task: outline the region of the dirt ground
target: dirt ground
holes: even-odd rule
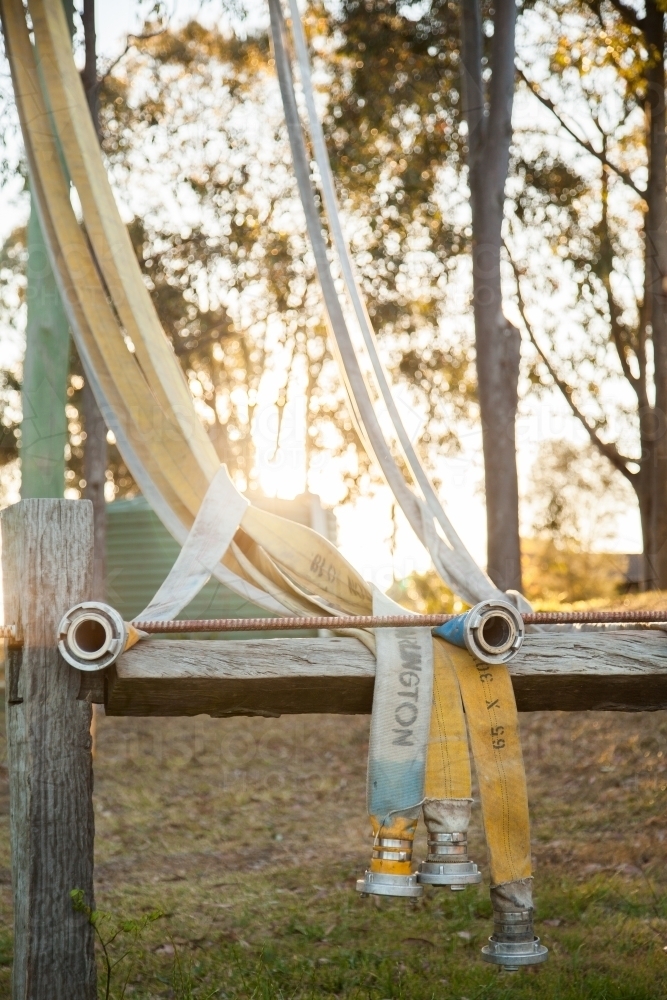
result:
[[[110,914],[101,930],[107,935],[131,918],[109,949],[114,959],[129,951],[112,976],[110,997],[237,998],[355,997],[373,999],[525,997],[653,1000],[667,995],[667,712],[640,715],[540,713],[522,716],[523,744],[529,783],[539,934],[551,950],[549,963],[538,971],[502,975],[482,963],[478,952],[491,930],[485,851],[477,812],[471,838],[471,853],[485,871],[485,886],[460,893],[432,889],[421,903],[361,900],[353,885],[368,863],[372,841],[365,812],[365,778],[368,718],[303,716],[280,719],[98,719],[95,788],[97,906]],[[6,771],[2,786],[0,856],[0,998],[10,997],[11,910]],[[140,920],[157,909],[158,919]]]

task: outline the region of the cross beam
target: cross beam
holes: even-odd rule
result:
[[[111,669],[104,685],[93,675],[82,675],[81,698],[105,703],[108,715],[148,716],[209,715],[215,717],[238,715],[272,716],[311,713],[349,714],[370,713],[375,673],[375,658],[358,639],[343,637],[234,640],[145,640],[123,655]],[[522,648],[509,667],[519,710],[585,710],[652,711],[667,708],[667,633],[650,629],[606,632],[586,631],[527,635]]]

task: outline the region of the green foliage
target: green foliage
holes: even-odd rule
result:
[[[203,992],[199,989],[198,981],[201,977],[202,967],[200,962],[195,963],[190,955],[183,955],[174,944],[174,955],[173,966],[170,984],[178,1000],[210,1000],[221,993],[221,988],[217,987]]]
[[[528,498],[532,514],[531,532],[537,537],[550,540],[557,548],[568,548],[572,551],[601,551],[615,534],[615,517],[625,510],[631,500],[631,489],[622,477],[592,446],[580,447],[565,439],[552,439],[543,442],[532,470],[528,493]]]
[[[346,458],[347,489],[353,491],[368,468],[351,425],[323,327],[320,299],[297,197],[266,36],[262,32],[241,39],[193,23],[136,43],[104,83],[101,98],[104,150],[122,192],[162,180],[158,198],[127,206],[134,213],[133,240],[160,316],[180,358],[221,456],[247,480],[252,474],[254,455],[250,437],[259,384],[276,365],[285,372],[274,399],[278,414],[275,450],[279,448],[282,411],[291,393],[305,390],[309,460],[319,449]],[[305,22],[316,49],[315,69],[329,96],[325,122],[339,183],[339,196],[350,222],[353,252],[372,316],[386,345],[391,366],[428,418],[425,453],[456,448],[455,419],[475,413],[475,378],[464,325],[455,331],[442,325],[448,287],[467,239],[465,221],[452,221],[466,197],[458,188],[459,148],[457,97],[451,85],[456,73],[455,7],[435,4],[428,17],[415,20],[408,9],[380,4],[366,8],[345,7],[334,17],[317,4],[308,10]],[[167,148],[170,158],[155,160],[152,150]],[[399,60],[386,42],[394,32]],[[455,170],[442,191],[445,166]],[[167,192],[177,212],[163,210]],[[257,123],[251,133],[246,127],[249,117]]]
[[[11,233],[0,249],[0,321],[15,334],[16,330],[15,315],[24,311],[25,303],[25,270],[27,259],[26,228],[21,226]],[[20,442],[20,426],[21,404],[20,398],[21,378],[20,368],[17,363],[0,370],[0,466],[4,466],[16,459]],[[13,347],[16,351],[17,344],[8,343],[6,347]]]
[[[408,303],[402,301],[391,272],[398,273],[417,231],[439,266],[432,271],[434,280],[455,265],[455,256],[465,248],[470,234],[466,222],[456,225],[443,212],[437,189],[438,176],[445,165],[459,170],[465,141],[460,131],[458,45],[458,8],[446,0],[433,0],[416,14],[411,5],[384,0],[347,0],[342,4],[336,26],[343,38],[334,62],[330,104],[324,119],[343,196],[365,214],[371,208],[369,252],[387,290],[381,300],[371,302],[380,328],[410,319],[400,313]]]
[[[627,586],[628,556],[620,553],[592,552],[578,546],[558,545],[549,539],[525,538],[522,542],[522,574],[524,595],[537,607],[544,610],[557,609],[563,605],[594,600],[602,601],[605,607],[618,598]]]
[[[437,573],[432,569],[423,573],[413,572],[407,577],[394,582],[387,592],[390,597],[398,603],[411,610],[422,614],[449,613],[457,613],[467,609],[467,605],[457,599],[441,580]]]
[[[74,888],[70,893],[73,908],[76,912],[84,915],[93,929],[100,947],[105,980],[101,985],[104,1000],[124,1000],[132,973],[137,962],[142,956],[141,940],[148,927],[163,916],[162,910],[154,910],[137,919],[124,919],[107,912],[91,908],[86,902],[83,890]],[[111,993],[112,980],[115,974],[120,975],[121,982],[119,992]],[[112,946],[122,954],[112,954]]]
[[[531,388],[553,387],[555,371],[559,388],[578,419],[587,424],[606,453],[639,494],[648,483],[636,474],[651,445],[646,426],[654,390],[651,356],[650,305],[645,296],[647,200],[643,197],[647,163],[647,75],[652,61],[643,35],[624,14],[625,5],[574,0],[553,0],[537,6],[530,39],[520,57],[521,97],[529,111],[516,154],[516,186],[509,207],[507,246],[514,268],[523,320],[537,353],[528,359]]]

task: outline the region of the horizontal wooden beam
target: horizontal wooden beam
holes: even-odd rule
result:
[[[348,637],[241,640],[145,640],[121,657],[106,679],[104,698],[108,715],[167,716],[207,714],[213,716],[324,713],[341,714],[370,713],[375,671],[374,657],[360,641]],[[528,635],[518,656],[509,665],[519,710],[586,710],[651,711],[667,708],[667,634],[659,631],[630,630],[614,632],[569,632]],[[92,675],[83,675],[81,697],[101,701]]]

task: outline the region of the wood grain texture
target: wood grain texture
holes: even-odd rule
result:
[[[373,655],[355,638],[332,637],[235,641],[215,640],[144,640],[123,656],[107,677],[106,712],[111,715],[268,715],[316,713],[351,714],[371,712],[375,667]],[[627,631],[611,632],[568,632],[527,636],[523,648],[509,667],[520,711],[549,709],[642,711],[667,708],[667,634],[657,631]],[[92,678],[81,681],[83,698],[93,683]]]
[[[92,803],[91,706],[77,699],[80,675],[60,658],[56,645],[57,625],[67,608],[89,596],[93,546],[91,502],[48,499],[27,499],[2,512],[0,520],[5,621],[16,622],[23,649],[10,650],[10,675],[7,686],[7,725],[14,918],[13,1000],[95,1000],[97,995],[93,932],[84,915],[74,913],[69,893],[74,888],[84,889],[88,903],[93,903],[93,865],[94,825]]]

